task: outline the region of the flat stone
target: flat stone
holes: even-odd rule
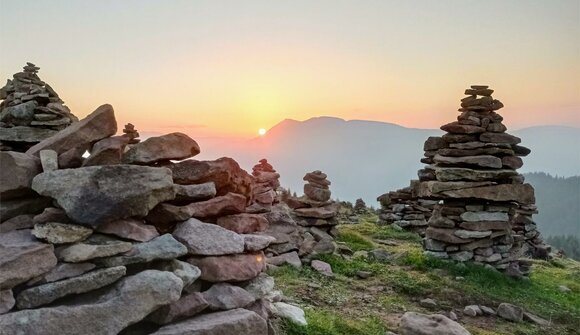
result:
[[[413,312],[406,312],[401,319],[399,327],[399,334],[402,335],[470,335],[470,332],[468,331],[458,323],[440,314],[427,315]]]
[[[58,165],[58,154],[53,150],[41,150],[39,154],[40,159],[42,168],[43,172],[58,170],[59,166]]]
[[[242,287],[257,300],[263,298],[267,296],[274,291],[275,283],[274,278],[270,276],[265,273],[260,273],[257,277],[251,280]]]
[[[498,316],[509,321],[517,322],[521,322],[523,319],[523,312],[522,308],[519,307],[508,303],[501,303],[498,308],[497,311]]]
[[[194,292],[183,296],[178,300],[168,305],[163,306],[148,316],[146,320],[160,325],[164,325],[185,319],[197,315],[206,309],[209,305],[201,292]]]
[[[529,321],[540,326],[546,327],[551,325],[551,322],[535,315],[528,312],[523,312],[523,319],[527,321]]]
[[[72,224],[53,222],[48,222],[46,223],[35,224],[32,234],[37,238],[48,242],[52,244],[58,244],[73,243],[82,241],[89,237],[93,233],[92,229],[83,226]]]
[[[32,279],[26,283],[29,286],[36,285],[54,282],[60,280],[79,276],[85,273],[94,269],[97,265],[90,263],[77,263],[73,264],[65,263],[59,263],[58,265],[48,272],[42,275]]]
[[[202,222],[193,218],[178,224],[172,234],[175,238],[186,246],[190,255],[199,255],[214,256],[244,253],[244,238],[238,234],[214,224],[210,224]]]
[[[201,276],[201,270],[197,267],[193,265],[186,262],[180,261],[176,259],[172,259],[174,260],[159,262],[155,269],[163,271],[168,271],[173,273],[182,280],[185,288],[189,287],[192,284]]]
[[[467,182],[461,181],[451,182],[429,181],[426,181],[416,184],[415,191],[419,197],[430,197],[436,194],[440,194],[447,191],[451,191],[465,189],[470,189],[485,186],[489,186],[494,184],[491,182]]]
[[[122,161],[128,164],[151,164],[161,161],[176,160],[180,160],[192,157],[200,153],[200,148],[198,143],[185,134],[177,132],[155,137],[151,137],[146,140],[132,146],[123,156]]]
[[[159,236],[159,234],[154,226],[145,224],[141,219],[128,218],[109,222],[99,225],[96,229],[97,232],[114,235],[126,239],[142,242],[150,241],[150,240]]]
[[[83,243],[78,243],[64,248],[58,251],[58,258],[64,262],[73,263],[77,263],[82,262],[96,258],[108,257],[127,252],[131,250],[134,246],[129,242],[115,241],[108,243],[101,244]]]
[[[12,290],[8,289],[9,290],[0,290],[0,315],[6,313],[11,310],[14,306],[15,305],[15,301]]]
[[[438,305],[435,300],[434,300],[430,298],[428,298],[420,300],[419,304],[423,307],[425,308],[432,309],[438,308]]]
[[[460,252],[448,253],[450,258],[456,261],[463,262],[465,262],[473,258],[474,255],[473,252],[469,251],[458,251]]]
[[[463,165],[483,167],[490,168],[496,168],[498,169],[502,167],[502,160],[497,157],[489,155],[472,156],[456,157],[452,157],[444,156],[436,154],[433,159],[436,163],[450,165]]]
[[[457,230],[453,233],[457,236],[463,239],[477,239],[486,237],[491,236],[492,232],[493,231],[482,231],[462,230]]]
[[[269,226],[268,220],[262,215],[255,214],[241,213],[242,214],[231,215],[220,217],[217,221],[217,225],[240,234],[251,234],[255,232],[265,231]]]
[[[447,167],[435,167],[434,170],[437,180],[444,182],[465,180],[466,181],[486,181],[503,180],[513,176],[517,175],[517,172],[512,170],[476,170],[467,168]]]
[[[249,280],[257,277],[264,268],[265,264],[265,257],[261,251],[256,253],[240,254],[236,255],[214,256],[203,257],[201,258],[192,257],[185,260],[189,263],[199,267],[202,272],[200,279],[211,282],[240,282]]]
[[[425,235],[426,237],[440,241],[453,244],[461,244],[468,243],[474,241],[471,239],[465,239],[461,238],[454,234],[455,230],[451,229],[440,228],[428,227],[426,230]]]
[[[505,230],[510,228],[509,223],[504,221],[477,221],[473,222],[460,222],[459,227],[469,230],[479,231],[498,230]]]
[[[460,215],[461,219],[468,222],[489,221],[501,221],[505,222],[509,221],[509,217],[507,213],[501,212],[493,212],[479,211],[475,212],[467,211]]]
[[[530,204],[535,203],[534,190],[530,184],[499,184],[501,185],[484,186],[480,187],[446,191],[441,193],[444,196],[451,198],[473,198],[493,201],[502,202],[514,201],[523,204]]]
[[[440,149],[448,147],[448,143],[440,137],[436,136],[430,136],[424,143],[423,151],[435,151]]]
[[[129,325],[139,322],[152,312],[161,306],[169,304],[178,300],[182,289],[182,281],[172,273],[152,270],[147,270],[121,280],[101,294],[96,302],[89,302],[68,306],[59,306],[19,311],[0,316],[0,329],[7,334],[48,335],[108,334],[117,334]]]
[[[17,127],[6,128],[2,128],[2,131],[0,133],[0,141],[22,142],[31,143],[36,143],[40,142],[57,134],[57,131],[45,128],[32,127],[22,126],[15,126]]]
[[[244,309],[236,309],[232,310],[206,314],[194,317],[181,322],[171,324],[163,327],[152,335],[220,335],[239,334],[268,335],[268,329],[267,322],[257,314],[251,311]]]
[[[521,139],[515,136],[505,133],[484,132],[486,133],[482,133],[479,137],[479,140],[483,142],[499,143],[512,144],[517,144],[521,142]]]
[[[274,314],[284,319],[286,319],[293,323],[303,326],[305,326],[308,324],[305,318],[304,312],[301,308],[282,302],[273,303],[275,307]]]
[[[217,191],[213,182],[207,182],[207,183],[188,185],[184,185],[174,184],[176,195],[175,201],[186,202],[184,201],[190,202],[210,199],[216,196]]]
[[[125,275],[126,271],[126,267],[120,266],[92,271],[79,276],[26,289],[18,294],[16,299],[17,307],[20,309],[35,308],[39,306],[45,305],[65,296],[73,294],[78,294],[91,291],[113,283]]]
[[[247,199],[242,195],[233,193],[229,193],[223,196],[219,196],[206,201],[198,202],[183,206],[177,206],[165,203],[160,204],[151,211],[145,220],[156,225],[163,225],[179,221],[184,221],[192,217],[199,218],[218,217],[226,215],[241,213],[245,210]]]
[[[160,202],[171,200],[175,197],[171,175],[171,171],[165,168],[156,168],[140,166],[118,165],[97,166],[51,171],[37,175],[32,182],[32,188],[40,194],[54,198],[65,211],[70,218],[79,223],[94,226],[111,221],[136,216],[144,216]]]
[[[87,145],[98,141],[104,138],[114,135],[117,131],[117,126],[112,106],[108,105],[102,105],[81,121],[73,123],[62,131],[56,133],[30,148],[26,153],[33,155],[38,155],[41,150],[51,149],[61,154],[80,145]]]
[[[504,156],[506,157],[502,157],[502,163],[504,168],[507,168],[515,170],[521,168],[523,165],[523,161],[520,157],[514,156]]]
[[[484,313],[482,314],[491,315],[497,315],[496,311],[492,308],[486,306],[480,305],[479,306],[480,310]]]
[[[171,234],[164,234],[147,242],[134,244],[132,250],[125,254],[102,259],[98,260],[98,263],[104,266],[110,267],[138,263],[146,263],[155,260],[171,260],[183,256],[187,254],[187,247],[175,240]]]
[[[276,241],[276,238],[267,235],[245,234],[240,234],[244,240],[244,247],[246,251],[258,251],[266,249],[270,244]]]
[[[31,188],[32,181],[35,176],[42,172],[39,158],[22,153],[10,151],[0,151],[0,199],[4,201],[20,197],[34,194],[34,192]]]
[[[49,271],[57,265],[57,259],[54,253],[54,246],[38,242],[31,234],[31,230],[18,230],[0,234],[0,290],[8,289],[45,273]]]
[[[320,207],[308,208],[300,208],[294,210],[295,214],[302,217],[312,218],[325,219],[332,218],[336,216],[337,210],[335,206],[331,205],[331,206]]]
[[[292,266],[297,268],[301,268],[302,267],[302,263],[298,254],[296,251],[292,251],[294,252],[291,252],[272,257],[267,258],[266,262],[273,265],[278,266],[285,265],[283,264],[288,264]]]
[[[483,133],[487,130],[485,128],[477,126],[460,124],[457,122],[452,122],[447,124],[440,127],[440,129],[449,133],[456,134],[476,134]]]
[[[5,221],[0,224],[0,234],[8,232],[15,230],[28,229],[33,228],[34,224],[33,219],[33,215],[29,214],[23,214],[25,215],[20,215],[9,219]]]
[[[232,285],[225,283],[216,283],[207,291],[203,292],[203,296],[208,303],[211,310],[228,310],[245,307],[249,305],[255,301],[255,297],[241,287]]]
[[[309,198],[316,201],[324,202],[329,200],[331,196],[331,193],[329,189],[318,187],[313,184],[305,184],[304,187],[304,194]]]

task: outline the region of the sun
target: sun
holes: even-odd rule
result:
[[[267,131],[266,129],[262,128],[261,127],[258,131],[258,134],[261,136],[265,135]]]

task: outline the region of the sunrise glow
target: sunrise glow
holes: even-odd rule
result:
[[[261,127],[258,131],[258,134],[261,136],[265,135],[267,131],[266,129],[262,128]]]

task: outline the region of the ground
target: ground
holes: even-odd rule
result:
[[[474,335],[531,335],[538,334],[547,335],[580,334],[580,263],[566,258],[560,258],[549,261],[535,261],[529,281],[509,278],[502,274],[479,266],[458,264],[423,256],[418,235],[375,224],[376,216],[369,215],[360,219],[360,224],[339,225],[339,242],[345,243],[352,251],[382,249],[393,255],[388,261],[370,261],[364,258],[346,259],[340,256],[328,255],[319,258],[332,265],[335,277],[330,279],[314,271],[308,266],[298,269],[288,266],[269,271],[276,279],[277,286],[289,300],[304,309],[309,325],[304,327],[285,322],[282,326],[284,335],[383,335],[389,330],[396,332],[400,317],[407,311],[447,314],[454,309],[460,318],[459,322]],[[527,322],[515,323],[488,316],[469,317],[461,315],[464,306],[473,304],[484,305],[495,308],[502,302],[512,303],[553,322],[551,326],[543,328]],[[419,300],[429,297],[437,301],[439,307],[432,310],[420,307]],[[373,272],[369,279],[360,279],[355,275],[360,270]],[[572,292],[560,292],[559,285],[566,285]],[[397,243],[393,246],[377,242],[386,240]]]

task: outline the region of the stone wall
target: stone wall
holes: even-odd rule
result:
[[[434,207],[438,202],[437,200],[419,199],[413,194],[411,186],[399,190],[389,192],[382,195],[377,198],[381,206],[379,217],[379,224],[394,225],[406,230],[415,232],[423,236],[428,224],[427,222],[431,216]]]

